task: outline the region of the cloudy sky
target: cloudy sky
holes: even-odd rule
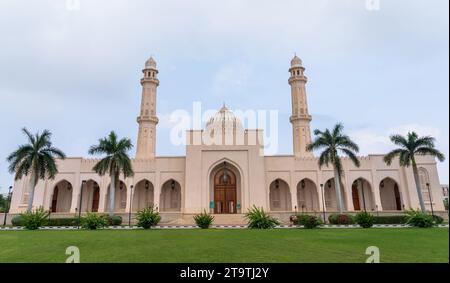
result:
[[[193,101],[200,101],[203,109],[217,109],[225,102],[230,109],[279,110],[279,154],[291,153],[290,102],[290,89],[287,83],[289,63],[295,52],[302,58],[309,81],[307,87],[310,111],[313,116],[312,128],[331,127],[336,121],[344,122],[346,131],[360,144],[362,154],[383,153],[392,148],[387,137],[392,133],[405,133],[411,130],[436,136],[438,147],[448,156],[449,150],[449,73],[448,0],[380,0],[379,10],[367,9],[366,0],[286,0],[282,1],[250,0],[243,1],[179,0],[149,1],[88,0],[56,1],[0,0],[0,185],[3,192],[12,182],[12,176],[7,173],[6,156],[25,140],[20,128],[26,127],[33,131],[49,129],[53,132],[53,142],[70,156],[87,156],[87,148],[112,130],[135,141],[137,133],[136,117],[139,113],[141,68],[151,54],[157,59],[161,84],[158,90],[158,112],[161,122],[158,126],[157,151],[158,155],[184,155],[185,147],[171,145],[169,135],[171,127],[170,114],[177,109],[192,111]],[[448,183],[449,162],[439,164],[441,183]]]

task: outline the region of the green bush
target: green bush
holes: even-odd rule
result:
[[[11,220],[11,224],[14,226],[23,226],[23,217],[21,215],[18,215],[14,216]]]
[[[48,221],[47,225],[50,226],[77,226],[78,224],[78,218],[50,218]]]
[[[331,214],[328,218],[330,224],[339,225],[349,225],[353,224],[353,219],[351,215],[345,214]]]
[[[373,226],[374,222],[374,216],[367,212],[361,212],[357,214],[354,219],[357,224],[364,228],[369,228]]]
[[[158,212],[157,212],[153,206],[149,206],[151,207],[146,208],[143,210],[138,212],[137,214],[138,226],[143,228],[145,229],[149,229],[154,226],[155,226],[160,222],[161,218],[161,217]]]
[[[438,225],[443,223],[444,221],[444,220],[441,216],[435,215],[433,215],[433,219],[435,223],[436,224]]]
[[[194,216],[194,221],[196,222],[197,226],[201,228],[202,229],[208,229],[212,224],[214,220],[214,216],[213,216],[205,211],[202,213]]]
[[[407,218],[408,216],[407,224],[408,224],[415,227],[425,228],[429,228],[435,225],[432,215],[425,213],[422,212],[418,210],[410,209],[412,210],[407,211]]]
[[[248,228],[253,229],[271,229],[280,224],[278,220],[272,217],[265,212],[263,208],[259,208],[254,205],[253,208],[249,209],[247,213],[246,212],[245,217],[248,221]]]
[[[323,224],[320,218],[317,217],[312,215],[302,215],[301,219],[299,222],[299,224],[304,226],[304,227],[308,229],[312,229],[322,225]]]
[[[48,211],[45,211],[43,207],[40,207],[30,212],[26,212],[21,214],[22,220],[22,224],[26,229],[31,230],[35,230],[42,226],[46,225],[48,221],[48,217],[49,213]]]
[[[82,228],[91,230],[95,230],[107,226],[108,222],[106,216],[95,213],[87,213],[81,220],[81,224]]]
[[[122,223],[122,217],[118,215],[115,215],[111,216],[107,216],[107,221],[109,226],[120,226]]]
[[[405,215],[395,215],[393,216],[374,216],[374,224],[406,224],[407,222],[407,216]]]

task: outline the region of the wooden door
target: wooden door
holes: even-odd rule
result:
[[[219,214],[233,214],[237,213],[236,206],[237,202],[236,179],[234,173],[229,170],[221,170],[215,175],[214,182],[214,213]]]
[[[358,189],[356,184],[355,183],[352,187],[352,196],[353,200],[354,210],[361,210],[360,206],[359,193]]]
[[[96,186],[94,186],[93,196],[92,207],[91,211],[94,212],[98,212],[99,202],[100,196],[99,192],[99,188]]]

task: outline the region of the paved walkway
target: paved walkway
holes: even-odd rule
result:
[[[153,228],[160,229],[199,229],[199,227],[192,225],[158,225]],[[324,225],[318,228],[325,229],[343,229],[360,228],[360,225]],[[48,226],[39,228],[39,230],[78,230],[78,226],[59,226],[49,227]],[[384,225],[377,224],[371,228],[407,228],[412,226],[403,224],[382,224]],[[212,228],[223,229],[246,229],[248,225],[213,225]],[[137,230],[142,228],[135,226],[110,226],[102,229],[113,230]],[[280,225],[275,227],[278,229],[290,229],[303,228],[303,226],[287,225]],[[23,227],[0,227],[0,231],[10,231],[25,230]],[[449,228],[449,224],[441,224],[436,227],[441,228]]]

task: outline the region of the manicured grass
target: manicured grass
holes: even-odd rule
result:
[[[56,262],[63,263],[68,256],[64,254],[68,246],[77,246],[80,250],[81,262],[238,262],[242,263],[253,262],[352,262],[363,263],[368,256],[364,253],[368,246],[376,246],[380,248],[381,262],[449,262],[449,230],[443,228],[421,229],[412,228],[390,229],[317,229],[313,230],[299,229],[253,230],[221,230],[217,229],[203,230],[137,230],[129,231],[111,230],[89,231],[0,231],[0,262]]]

